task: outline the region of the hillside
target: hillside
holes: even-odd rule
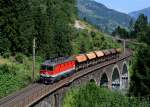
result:
[[[140,14],[143,14],[148,17],[148,21],[150,22],[150,7],[137,11],[129,13],[130,16],[136,19],[137,19]]]
[[[21,14],[27,12],[28,8],[23,9],[18,13],[16,7],[5,8],[2,4],[2,11],[6,13],[2,15],[2,20],[3,22],[1,26],[0,41],[0,98],[1,98],[11,93],[18,91],[23,88],[32,83],[32,41],[33,37],[32,32],[36,38],[36,62],[35,77],[37,81],[39,78],[39,71],[40,65],[44,60],[54,56],[69,55],[77,54],[91,51],[96,50],[120,46],[110,38],[104,36],[105,34],[99,31],[94,27],[86,22],[75,19],[76,15],[73,6],[75,6],[75,2],[67,1],[63,2],[63,0],[47,0],[47,5],[44,0],[40,2],[31,0],[35,2],[30,4],[31,13],[28,13],[30,17],[25,17]],[[17,15],[14,22],[14,16],[9,17],[9,13],[5,12],[7,10],[13,12],[13,14],[19,14],[17,18]],[[14,25],[6,21],[7,17],[11,20],[8,20],[14,24]],[[22,5],[22,1],[19,1],[17,6]],[[45,8],[39,8],[39,6],[47,7],[47,12]],[[14,1],[11,3],[16,5]],[[16,9],[16,11],[13,11],[13,8]],[[33,20],[28,20],[31,18]],[[7,36],[5,35],[7,32]]]
[[[84,21],[78,20],[78,22],[82,28],[78,28],[74,27],[76,28],[75,35],[72,41],[73,54],[76,54],[83,53],[95,50],[107,49],[111,48],[120,47],[120,45],[114,41],[113,41],[111,37],[104,33],[99,31],[97,28]]]
[[[80,17],[81,18],[86,20],[92,24],[103,30],[107,32],[111,32],[118,26],[124,27],[128,27],[129,26],[129,22],[131,19],[132,18],[128,15],[114,10],[108,8],[102,4],[96,2],[91,0],[78,0],[78,13]]]

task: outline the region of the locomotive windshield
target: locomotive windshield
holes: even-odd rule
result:
[[[42,65],[41,68],[41,70],[46,70],[47,68],[47,66],[46,65]]]
[[[41,68],[41,70],[49,70],[51,71],[55,68],[52,66],[46,65],[42,65]]]
[[[54,67],[52,66],[47,66],[47,70],[48,70],[52,71]]]

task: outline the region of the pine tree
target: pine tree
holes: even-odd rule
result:
[[[17,37],[18,41],[16,49],[18,49],[15,51],[20,52],[21,52],[25,54],[29,54],[32,53],[32,46],[33,36],[35,31],[33,30],[35,30],[34,27],[34,23],[30,5],[30,1],[29,0],[23,1],[25,0],[19,0],[21,1],[17,4],[18,10],[18,19],[17,17],[18,23],[18,27],[19,33],[18,31],[19,35]]]
[[[144,31],[140,32],[137,33],[137,38],[139,42],[143,42],[148,44],[149,46],[150,44],[150,26],[147,26],[147,27]]]
[[[47,15],[47,11],[43,11],[40,7],[37,7],[37,12],[34,17],[35,24],[35,28],[36,34],[35,34],[37,45],[37,50],[38,54],[44,56],[44,57],[48,57],[53,56],[53,45],[52,43],[53,39],[53,35],[52,35],[53,33],[49,24],[49,19]]]
[[[64,22],[66,21],[60,20],[56,22],[56,26],[54,32],[54,38],[53,43],[55,46],[55,53],[57,56],[61,56],[70,55],[72,51],[72,47],[70,42],[70,38],[71,32],[70,32],[71,30],[67,24],[67,23]]]
[[[129,91],[131,95],[140,96],[145,96],[150,95],[150,56],[149,58],[150,54],[150,47],[146,45],[141,45],[143,46],[140,46],[136,53],[135,57],[133,61],[133,73],[131,77],[130,91],[129,89]]]
[[[69,25],[70,20],[68,18],[67,14],[65,12],[67,8],[67,7],[64,6],[65,3],[62,1],[56,0],[52,0],[48,2],[48,14],[50,22],[51,27],[53,30],[53,44],[55,48],[54,47],[54,52],[55,56],[59,57],[60,56],[70,55],[72,51],[72,47],[70,42],[71,40],[72,29],[71,28]]]

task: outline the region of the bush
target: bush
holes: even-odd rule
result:
[[[11,55],[11,53],[9,52],[5,52],[2,56],[5,58],[9,58]]]
[[[17,68],[16,67],[12,65],[4,64],[5,65],[0,65],[0,75],[7,74],[11,74],[15,75],[17,70]]]
[[[0,60],[2,63],[0,65],[0,98],[1,98],[8,95],[9,94],[13,92],[18,91],[22,88],[30,84],[31,84],[32,76],[32,62],[31,58],[29,58],[23,55],[25,57],[21,58],[23,59],[23,64],[21,63],[16,62],[16,59],[15,61],[11,59],[14,59],[14,57],[11,57],[8,59],[1,58]],[[42,59],[38,58],[37,57],[38,61],[36,59],[35,75],[36,81],[39,77],[38,78],[39,73],[39,70],[41,62],[39,61]]]
[[[116,92],[113,92],[107,89],[98,87],[94,84],[89,84],[89,85],[82,87],[79,89],[74,89],[69,92],[65,97],[63,107],[149,107],[148,103],[145,101],[142,102],[133,97],[131,98],[127,98],[129,97],[123,96],[123,95]]]
[[[26,57],[24,57],[26,56],[20,53],[17,53],[15,58],[17,62],[22,63],[23,63]]]

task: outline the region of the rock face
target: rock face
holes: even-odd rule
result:
[[[137,11],[129,13],[130,16],[136,19],[137,19],[140,14],[143,14],[147,16],[148,18],[149,23],[150,21],[150,7]]]
[[[77,0],[78,13],[80,17],[81,18],[87,21],[101,29],[107,32],[111,32],[118,26],[124,27],[128,27],[129,25],[129,21],[130,23],[131,18],[130,16],[124,13],[119,12],[108,8],[102,4],[99,3],[92,0]]]
[[[79,20],[75,20],[75,22],[74,27],[78,29],[85,29],[85,25],[81,24]]]

